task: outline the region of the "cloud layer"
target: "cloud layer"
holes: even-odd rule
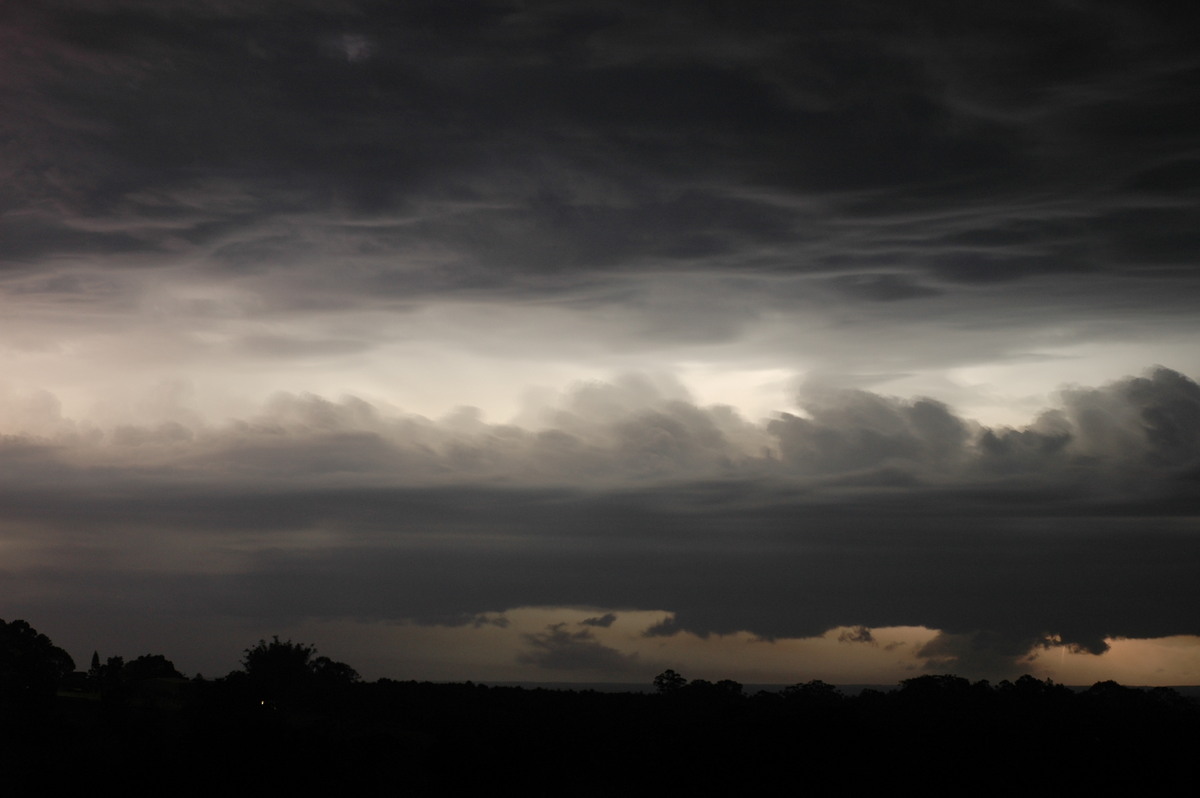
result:
[[[436,3],[272,5],[93,3],[58,2],[4,12],[7,182],[1,216],[5,288],[38,303],[84,302],[97,313],[137,314],[153,325],[155,310],[196,338],[220,321],[230,349],[247,356],[346,354],[380,345],[379,330],[313,331],[321,313],[410,310],[429,301],[535,302],[629,314],[622,346],[735,338],[764,314],[833,302],[853,308],[872,326],[887,322],[883,305],[915,303],[940,315],[976,300],[1036,296],[1065,323],[1088,323],[1156,304],[1159,315],[1188,312],[1196,223],[1193,103],[1197,58],[1176,21],[1116,5],[976,3],[968,14],[952,4],[927,5],[919,15],[875,3],[818,4],[802,11],[769,4],[735,14],[673,3],[650,9],[616,1],[543,6],[474,3],[450,13]],[[677,279],[694,290],[687,307],[721,293],[705,314],[672,314],[668,303],[646,287]],[[267,333],[243,322],[302,320],[307,334]]]
[[[929,399],[904,400],[863,391],[817,391],[805,401],[806,418],[788,414],[755,426],[728,410],[660,396],[647,379],[578,386],[537,430],[486,424],[466,410],[439,421],[388,415],[360,400],[281,396],[254,419],[223,427],[169,425],[66,430],[52,437],[8,436],[3,446],[6,567],[5,593],[23,604],[38,605],[52,595],[131,614],[146,601],[168,614],[244,615],[285,620],[339,617],[454,624],[524,606],[585,606],[670,612],[650,634],[748,632],[770,638],[817,636],[836,626],[925,626],[946,633],[923,652],[940,659],[962,649],[1011,661],[1052,637],[1099,654],[1107,638],[1195,634],[1200,600],[1192,575],[1198,544],[1188,530],[1200,474],[1200,386],[1177,372],[1160,368],[1107,386],[1064,390],[1061,404],[1022,429],[986,428]],[[533,661],[617,656],[581,630],[553,628],[530,638]]]
[[[80,645],[126,618],[184,629],[240,618],[253,641],[307,619],[465,624],[482,640],[515,607],[575,607],[597,625],[545,618],[519,631],[525,666],[636,667],[614,640],[632,609],[655,614],[646,645],[739,632],[782,641],[844,627],[864,646],[881,627],[919,625],[941,634],[919,644],[924,661],[986,672],[1053,638],[1096,653],[1116,638],[1198,633],[1194,580],[1198,410],[1197,281],[1200,65],[1188,18],[1117,2],[928,2],[914,8],[870,0],[788,3],[477,2],[49,0],[0,8],[0,590],[15,613],[56,618]]]

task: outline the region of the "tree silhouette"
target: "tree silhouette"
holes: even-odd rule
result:
[[[811,680],[806,683],[799,683],[786,687],[780,693],[785,699],[811,706],[833,706],[839,704],[845,697],[837,687],[820,680]]]
[[[315,656],[318,650],[313,646],[281,640],[274,635],[271,642],[260,639],[258,644],[244,651],[242,666],[250,685],[263,704],[291,703],[312,696],[316,691],[359,681],[359,674],[350,666],[323,656]]]
[[[38,708],[47,704],[53,699],[60,680],[74,670],[74,661],[64,650],[55,646],[46,635],[39,633],[23,619],[7,623],[0,619],[0,709],[13,711]]]
[[[182,674],[177,670],[171,661],[162,655],[153,655],[147,654],[139,657],[125,664],[124,668],[126,677],[133,682],[139,682],[159,678],[182,678]]]
[[[112,656],[96,669],[96,681],[102,694],[106,699],[119,698],[124,695],[126,686],[124,657],[119,656]]]
[[[354,683],[359,682],[361,678],[355,669],[345,663],[333,660],[321,655],[312,661],[311,668],[318,681],[329,685]]]
[[[271,643],[260,639],[258,644],[244,651],[242,665],[251,685],[263,695],[263,700],[276,700],[293,696],[302,691],[313,675],[309,662],[317,650],[312,646],[280,640],[274,635]]]
[[[654,678],[653,683],[657,692],[661,694],[673,693],[676,692],[687,684],[687,679],[672,669],[667,669]]]

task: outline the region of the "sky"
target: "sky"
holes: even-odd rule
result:
[[[162,653],[188,674],[223,675],[262,637],[310,643],[370,678],[646,682],[668,666],[691,678],[884,684],[934,671],[995,680],[1027,673],[1065,683],[1200,684],[1200,108],[1200,59],[1192,14],[1121,2],[759,2],[224,0],[43,0],[0,7],[0,618],[27,620],[77,659]]]

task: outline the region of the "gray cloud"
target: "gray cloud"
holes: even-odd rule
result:
[[[1142,377],[1125,379],[1101,388],[1070,387],[1061,393],[1062,407],[1046,411],[1025,428],[989,428],[959,417],[946,404],[926,398],[905,400],[856,389],[806,388],[801,401],[806,417],[784,413],[762,425],[745,420],[729,407],[696,405],[670,383],[633,375],[618,383],[581,383],[528,427],[485,422],[468,407],[437,421],[380,408],[354,396],[335,402],[313,395],[278,394],[257,416],[216,427],[187,416],[146,425],[123,424],[108,430],[64,419],[53,395],[34,397],[24,411],[34,432],[8,437],[7,453],[37,453],[49,467],[70,470],[102,464],[117,479],[155,463],[167,483],[184,473],[220,484],[229,472],[284,484],[345,475],[354,479],[381,479],[391,486],[483,484],[607,489],[656,483],[672,486],[705,479],[852,485],[857,477],[906,474],[910,487],[947,489],[1026,477],[1073,490],[1102,475],[1120,478],[1133,494],[1186,476],[1200,452],[1200,389],[1185,375],[1160,367]]]
[[[153,595],[162,612],[272,618],[355,617],[456,624],[521,606],[629,607],[673,612],[655,634],[752,632],[768,638],[815,636],[834,626],[925,625],[945,633],[920,651],[932,663],[961,662],[963,668],[1001,667],[1053,633],[1084,650],[1102,652],[1105,638],[1195,633],[1200,601],[1192,574],[1197,542],[1184,528],[1195,507],[1196,464],[1200,459],[1200,388],[1185,376],[1162,368],[1105,387],[1068,389],[1059,407],[1023,430],[992,430],[958,418],[938,402],[896,400],[863,392],[824,393],[810,405],[811,418],[784,417],[765,430],[779,442],[779,456],[746,452],[720,430],[740,423],[717,410],[664,399],[637,380],[632,394],[593,386],[568,399],[575,410],[554,416],[561,427],[538,432],[474,422],[394,418],[359,400],[281,397],[261,419],[222,430],[184,427],[121,428],[97,437],[11,438],[0,447],[7,540],[26,553],[2,575],[7,594],[31,606],[56,585],[74,585],[62,595],[128,612]],[[559,628],[531,637],[525,662],[551,667],[613,668],[620,658],[588,635]]]
[[[1200,429],[1196,383],[1166,368],[1100,387],[1068,387],[1031,423],[1007,427],[966,418],[939,398],[885,396],[891,385],[952,369],[1009,367],[1113,375],[1158,359],[1195,375],[1198,57],[1184,19],[1119,3],[928,3],[915,10],[877,2],[720,4],[347,2],[259,3],[55,0],[0,9],[0,356],[14,384],[0,392],[5,561],[0,587],[20,607],[116,618],[150,605],[181,616],[346,617],[456,624],[528,604],[672,612],[656,633],[749,631],[767,638],[818,634],[829,628],[923,624],[942,631],[920,656],[984,672],[1055,635],[1092,652],[1108,637],[1197,632],[1192,536]],[[680,385],[647,376],[583,385],[502,425],[471,409],[429,418],[339,394],[442,397],[470,375],[479,393],[446,402],[482,406],[541,368],[553,376],[694,368],[706,373],[808,375],[794,406],[766,422],[695,401]],[[551,629],[527,639],[529,664],[621,662],[585,633]],[[143,395],[158,383],[195,385],[194,397]]]
[[[4,13],[6,115],[3,160],[12,165],[0,206],[0,291],[22,298],[14,323],[32,346],[94,352],[69,331],[104,341],[103,355],[134,375],[169,365],[226,376],[244,367],[275,389],[329,391],[327,385],[292,384],[295,367],[353,363],[373,373],[400,343],[557,362],[612,358],[699,360],[877,376],[1021,359],[1057,346],[1191,336],[1197,287],[1187,260],[1196,224],[1190,116],[1197,60],[1174,24],[1150,11],[1105,7],[1086,14],[1069,4],[977,4],[969,14],[939,3],[901,14],[883,3],[822,4],[802,11],[769,4],[733,16],[690,4],[640,9],[615,0],[550,9],[498,4],[445,12],[432,3],[258,6],[51,3]],[[146,340],[173,347],[152,360],[144,353]]]
[[[838,637],[838,642],[855,643],[861,643],[877,645],[870,629],[861,625],[843,630]]]
[[[543,632],[525,635],[528,650],[518,656],[518,661],[544,669],[577,671],[585,670],[614,675],[644,670],[636,656],[626,655],[597,641],[589,629],[571,632],[564,628],[564,624],[550,624]]]
[[[449,17],[425,4],[290,7],[286,26],[264,12],[203,3],[170,10],[124,4],[50,5],[7,13],[6,28],[15,48],[45,48],[37,66],[15,59],[5,81],[27,110],[8,117],[20,179],[9,184],[13,203],[58,202],[67,225],[25,231],[12,259],[71,248],[122,252],[180,241],[200,247],[231,231],[307,208],[361,220],[452,201],[459,210],[393,229],[358,230],[355,259],[374,248],[426,250],[435,241],[452,250],[451,273],[436,277],[438,288],[534,290],[560,272],[623,271],[652,260],[658,268],[720,268],[732,258],[757,270],[870,268],[891,255],[892,266],[955,281],[997,280],[1175,257],[1195,227],[1188,182],[1158,177],[1193,157],[1186,143],[1196,58],[1174,24],[1148,11],[1107,7],[1086,13],[1067,4],[973,6],[969,15],[947,4],[905,14],[871,3],[814,12],[775,8],[730,17],[706,8],[635,9],[615,2],[565,8],[475,7]],[[221,252],[232,263],[285,262],[303,254],[301,245],[280,239]],[[808,207],[802,214],[752,196],[770,186]],[[896,284],[851,282],[871,298],[913,295]],[[49,145],[75,156],[71,170],[56,170],[37,155]],[[881,227],[874,208],[898,222],[906,212],[925,216],[922,228]],[[106,234],[70,232],[83,220],[111,225]],[[239,204],[221,203],[216,184],[237,188]],[[163,204],[159,198],[187,193],[200,205]],[[1091,167],[1098,157],[1115,168],[1108,175]],[[336,252],[332,236],[318,245]]]

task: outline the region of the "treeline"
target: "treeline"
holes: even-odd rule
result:
[[[889,692],[868,690],[851,697],[825,682],[809,681],[776,691],[748,694],[738,682],[691,680],[669,670],[654,679],[654,693],[610,693],[361,679],[351,666],[318,656],[315,648],[273,638],[246,649],[239,669],[218,679],[184,679],[163,656],[94,658],[87,673],[77,672],[45,636],[19,621],[0,625],[0,722],[4,772],[182,795],[232,789],[376,789],[387,783],[395,791],[421,795],[506,788],[532,795],[607,795],[617,790],[679,793],[785,788],[846,795],[907,785],[938,793],[966,791],[973,795],[1058,794],[1123,785],[1141,790],[1189,775],[1200,738],[1200,706],[1169,688],[1135,689],[1104,681],[1082,692],[1028,676],[995,684],[947,675],[915,676]]]

